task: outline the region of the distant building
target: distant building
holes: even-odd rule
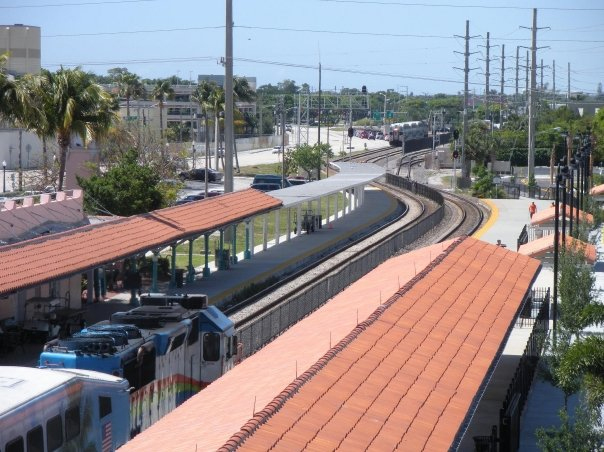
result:
[[[177,130],[181,131],[176,141],[183,142],[204,142],[202,113],[197,103],[191,99],[191,95],[198,86],[186,84],[183,85],[172,85],[174,92],[173,98],[165,100],[163,111],[161,115],[163,123],[161,127],[165,131],[171,126],[176,126]],[[122,120],[136,123],[143,128],[147,128],[159,134],[160,124],[159,102],[155,100],[130,99],[130,115],[127,114],[127,102],[123,97],[120,101],[120,109],[119,113]],[[241,113],[256,114],[256,102],[235,102],[236,107]],[[224,86],[224,75],[198,75],[198,83],[205,80],[213,82],[220,86]],[[245,77],[254,92],[256,88],[256,77]],[[148,99],[153,89],[153,85],[145,85]],[[117,86],[104,87],[113,93],[117,93]]]
[[[9,53],[9,59],[5,68],[8,73],[15,76],[31,73],[36,74],[40,73],[41,67],[41,31],[40,27],[30,26],[19,24],[13,25],[0,25],[0,53]]]

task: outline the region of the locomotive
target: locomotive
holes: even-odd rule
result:
[[[109,320],[92,325],[69,337],[56,339],[46,344],[39,360],[40,367],[84,369],[102,372],[126,379],[130,385],[130,436],[136,435],[232,368],[238,356],[237,339],[233,322],[214,306],[208,306],[206,295],[196,294],[170,295],[149,293],[140,296],[141,306],[125,312],[115,312]]]
[[[426,122],[422,121],[410,121],[408,122],[394,123],[390,125],[390,129],[388,133],[389,137],[389,144],[392,146],[402,146],[403,141],[417,140],[427,138],[428,136],[428,126]]]

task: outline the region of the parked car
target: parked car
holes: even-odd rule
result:
[[[367,139],[368,137],[368,132],[366,131],[361,131],[360,136],[360,138]]]
[[[184,197],[176,201],[174,205],[180,205],[188,203],[194,201],[202,200],[206,197],[202,194],[192,194]]]
[[[274,146],[272,152],[274,154],[280,154],[281,152],[281,148],[282,150],[281,146]]]
[[[255,176],[252,182],[252,185],[261,183],[276,184],[281,188],[286,188],[292,185],[290,183],[286,178],[284,183],[282,187],[282,176],[274,174],[260,174]]]
[[[292,177],[287,179],[288,181],[292,186],[305,184],[308,182],[302,177]]]
[[[180,172],[179,176],[182,180],[186,180],[205,181],[205,168],[199,168],[197,169],[192,169],[188,171]],[[220,182],[223,178],[223,174],[214,170],[210,168],[208,171],[208,182]]]
[[[282,189],[281,188],[281,184],[271,183],[252,183],[251,188],[259,190],[265,192]]]
[[[375,139],[378,140],[384,140],[384,134],[381,132],[377,132],[375,136]]]

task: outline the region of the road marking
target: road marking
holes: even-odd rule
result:
[[[483,199],[482,201],[489,206],[491,213],[486,223],[477,231],[471,236],[475,238],[479,239],[494,225],[498,218],[499,211],[496,205],[491,201],[487,199]]]

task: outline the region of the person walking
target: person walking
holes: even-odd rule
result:
[[[535,214],[537,210],[537,207],[533,200],[529,206],[529,213],[531,220],[533,216]]]

